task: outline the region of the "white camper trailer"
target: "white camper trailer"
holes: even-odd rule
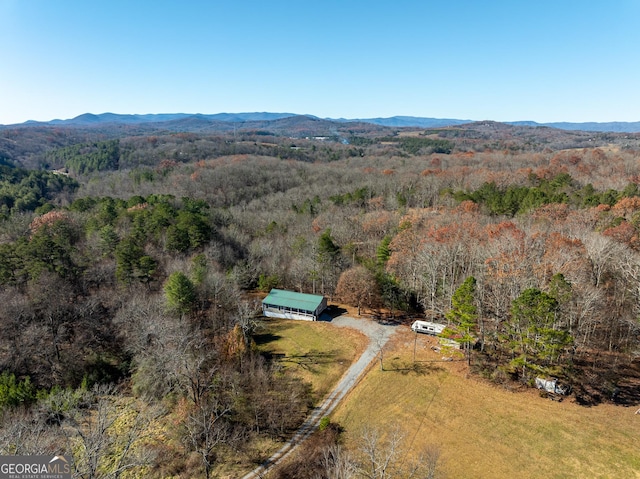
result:
[[[411,328],[414,332],[428,334],[433,336],[440,334],[444,330],[446,326],[442,324],[426,321],[416,320],[411,326]]]

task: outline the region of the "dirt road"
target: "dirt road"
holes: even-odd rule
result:
[[[357,319],[345,316],[340,316],[331,320],[331,324],[337,327],[346,327],[356,329],[367,335],[369,339],[369,344],[358,360],[353,363],[343,376],[338,384],[321,404],[314,409],[311,414],[290,440],[286,444],[259,467],[242,477],[244,479],[261,478],[271,468],[283,460],[317,429],[321,419],[330,414],[339,403],[354,386],[372,361],[377,358],[379,353],[394,332],[395,325],[384,325],[368,319]]]

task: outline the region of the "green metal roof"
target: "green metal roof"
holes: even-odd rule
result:
[[[324,299],[323,296],[276,289],[272,289],[270,293],[263,299],[262,303],[270,305],[288,308],[294,308],[306,311],[315,311]]]

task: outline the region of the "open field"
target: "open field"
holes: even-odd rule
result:
[[[385,354],[385,371],[373,366],[366,376],[334,413],[332,419],[346,429],[348,447],[365,426],[391,430],[398,424],[404,432],[407,449],[418,450],[428,444],[437,445],[441,452],[441,466],[448,478],[640,478],[640,450],[637,445],[640,434],[640,415],[634,415],[637,408],[603,405],[588,408],[577,405],[569,398],[560,403],[543,398],[535,391],[511,392],[468,375],[464,361],[442,362],[443,354],[430,349],[437,344],[435,338],[419,335],[416,345],[416,365],[413,364],[414,335],[406,326],[400,328]]]

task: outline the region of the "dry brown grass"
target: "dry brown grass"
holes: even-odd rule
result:
[[[348,445],[364,426],[374,426],[388,430],[399,424],[406,435],[408,447],[413,450],[429,444],[440,446],[442,466],[449,478],[640,478],[640,415],[634,415],[636,408],[603,405],[587,408],[578,405],[569,398],[562,402],[554,402],[541,397],[536,391],[512,392],[469,375],[464,361],[454,362],[442,361],[443,354],[431,350],[437,340],[427,336],[418,336],[415,366],[413,362],[414,334],[403,326],[385,354],[385,371],[373,368],[335,412],[332,419],[347,429]]]

